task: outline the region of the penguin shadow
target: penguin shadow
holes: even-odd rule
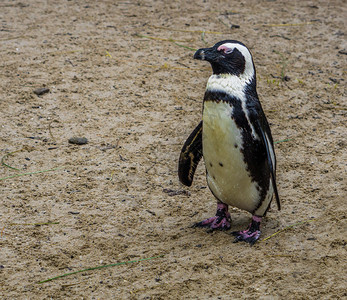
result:
[[[272,233],[273,229],[277,229],[280,227],[281,223],[276,217],[276,212],[274,209],[271,213],[269,208],[269,210],[270,214],[268,214],[262,218],[261,226],[262,238],[264,234],[268,234],[268,235]],[[245,215],[241,212],[240,214],[232,215],[231,231],[237,231],[246,229],[249,224],[250,224],[252,217],[251,215]]]
[[[247,228],[251,221],[252,216],[242,213],[238,213],[233,215],[231,211],[231,219],[232,219],[230,232],[243,230]]]

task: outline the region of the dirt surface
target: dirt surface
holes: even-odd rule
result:
[[[346,299],[346,104],[345,100],[347,43],[345,34],[347,10],[345,1],[34,1],[4,1],[0,1],[0,120],[1,190],[0,213],[0,298],[5,299],[83,299],[169,299],[189,298],[254,299]],[[244,243],[234,243],[230,232],[208,232],[189,226],[216,213],[215,201],[206,185],[204,165],[200,164],[191,188],[182,187],[177,178],[177,161],[184,141],[200,120],[205,84],[211,72],[208,63],[193,60],[194,49],[210,46],[221,40],[230,38],[244,42],[252,51],[257,69],[258,92],[271,127],[276,146],[278,162],[278,185],[283,208],[278,212],[274,203],[262,225],[262,240],[281,230],[287,229],[251,247]],[[87,268],[160,256],[146,261],[82,272],[41,284],[36,282]],[[250,219],[248,213],[232,208],[232,230],[245,229]],[[67,141],[72,137],[87,138],[88,144],[72,144]],[[48,88],[49,92],[38,96],[33,91],[39,88]]]

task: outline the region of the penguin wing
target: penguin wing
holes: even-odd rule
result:
[[[278,210],[281,210],[281,206],[277,188],[275,172],[275,163],[273,145],[270,141],[270,140],[265,130],[264,130],[260,120],[258,120],[258,124],[261,134],[264,146],[265,146],[267,155],[267,160],[269,167],[275,195]]]
[[[281,205],[278,193],[276,181],[276,161],[274,149],[273,140],[268,122],[260,104],[257,100],[257,104],[255,108],[256,112],[255,121],[256,127],[258,127],[256,131],[260,133],[260,137],[264,146],[266,151],[266,155],[271,177],[273,184],[274,192],[278,209],[281,210]]]
[[[180,154],[178,168],[178,176],[181,183],[187,186],[191,186],[193,179],[195,171],[202,156],[202,120],[196,128],[195,128],[186,141],[183,146]]]

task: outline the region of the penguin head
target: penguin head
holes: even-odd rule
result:
[[[223,74],[229,74],[237,76],[244,76],[248,78],[252,78],[255,74],[255,70],[253,61],[252,56],[250,52],[246,46],[242,43],[238,41],[232,40],[225,40],[217,43],[211,48],[204,48],[197,50],[194,55],[194,59],[205,60],[211,63],[214,74],[218,75]]]

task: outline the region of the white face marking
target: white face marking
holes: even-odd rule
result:
[[[235,48],[239,51],[241,52],[245,59],[245,69],[243,74],[240,75],[245,78],[245,80],[249,79],[250,80],[252,79],[255,73],[253,63],[252,56],[248,48],[240,44],[234,43],[224,43],[217,48],[218,51],[223,51],[223,52],[228,54],[232,52]]]

